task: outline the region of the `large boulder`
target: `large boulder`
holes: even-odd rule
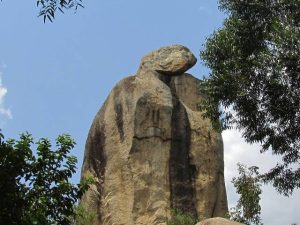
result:
[[[86,144],[82,173],[82,177],[93,175],[97,181],[82,198],[82,202],[91,212],[95,212],[97,216],[95,224],[138,225],[165,225],[172,208],[180,209],[190,213],[197,217],[203,217],[207,218],[226,215],[227,209],[227,203],[224,178],[223,148],[221,134],[216,132],[212,129],[211,122],[202,118],[197,106],[203,97],[199,91],[199,85],[200,81],[191,75],[183,73],[196,63],[196,59],[186,47],[176,45],[159,49],[145,56],[136,75],[125,78],[116,85],[97,114],[90,129]]]
[[[183,73],[190,68],[195,65],[196,61],[197,61],[195,57],[186,47],[179,45],[172,45],[174,46],[169,46],[161,48],[151,52],[147,55],[143,57],[140,67],[140,71],[155,71],[162,74],[167,75],[178,75]]]

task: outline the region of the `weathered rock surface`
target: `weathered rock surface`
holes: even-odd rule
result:
[[[178,75],[183,73],[193,66],[194,66],[197,60],[193,54],[186,47],[179,45],[175,45],[171,46],[163,47],[159,49],[154,51],[143,57],[140,67],[140,71],[155,71],[162,74],[167,75]]]
[[[197,225],[244,225],[244,224],[233,221],[226,219],[218,217],[214,218],[207,219],[203,221],[196,224]]]
[[[92,174],[99,181],[82,197],[82,203],[97,215],[96,225],[108,224],[125,225],[165,225],[171,208],[181,209],[197,216],[207,218],[226,215],[227,209],[227,202],[224,181],[223,148],[221,135],[212,130],[210,121],[203,119],[196,106],[203,97],[199,91],[199,80],[188,74],[182,73],[195,64],[196,59],[188,49],[182,46],[176,45],[159,49],[144,57],[136,75],[124,79],[117,84],[96,116],[90,129],[86,144],[82,173],[82,177]]]

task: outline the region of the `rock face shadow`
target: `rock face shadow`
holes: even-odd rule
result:
[[[171,133],[172,139],[170,153],[169,169],[170,177],[171,201],[171,208],[176,209],[180,209],[181,211],[188,212],[197,217],[197,212],[195,206],[195,192],[193,187],[195,186],[194,182],[195,178],[195,166],[190,164],[190,158],[189,154],[190,150],[191,132],[188,116],[186,111],[183,105],[178,98],[174,94],[173,100],[172,123],[171,121],[172,135]]]

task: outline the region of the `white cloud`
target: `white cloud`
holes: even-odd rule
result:
[[[224,144],[225,175],[225,179],[227,190],[229,208],[235,206],[239,196],[235,193],[235,189],[231,182],[233,176],[237,176],[237,168],[236,164],[240,162],[249,166],[255,165],[259,167],[261,172],[267,171],[275,165],[280,159],[280,157],[273,156],[270,152],[260,153],[260,146],[256,144],[251,145],[245,142],[241,136],[240,132],[236,130],[227,130],[222,133]],[[298,212],[299,208],[298,207],[300,200],[300,191],[298,190],[289,198],[279,195],[272,186],[264,186],[262,196],[261,195],[262,219],[264,224],[280,225],[285,224],[289,225],[293,223],[300,224],[300,215]]]
[[[6,119],[10,119],[14,118],[12,116],[11,110],[5,106],[4,101],[6,95],[8,91],[6,87],[4,85],[3,87],[2,80],[2,72],[0,72],[0,114],[6,118]],[[3,65],[7,66],[4,64],[0,66],[3,68],[4,67]]]

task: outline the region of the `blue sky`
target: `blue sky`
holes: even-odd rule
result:
[[[78,157],[79,163],[77,167],[81,167],[85,141],[93,118],[114,85],[121,79],[136,72],[140,62],[141,57],[150,51],[165,45],[180,44],[187,46],[199,58],[199,53],[206,38],[216,29],[221,26],[225,15],[218,10],[217,1],[211,0],[191,0],[187,1],[175,0],[153,1],[133,0],[112,0],[84,1],[85,9],[79,9],[76,14],[71,10],[64,14],[58,13],[55,22],[44,24],[42,18],[37,18],[38,10],[35,0],[29,1],[9,1],[5,0],[0,3],[0,75],[1,79],[0,88],[0,124],[5,136],[17,138],[22,131],[29,131],[35,138],[48,137],[52,140],[60,133],[70,133],[78,144],[72,153]],[[237,133],[228,132],[224,134],[228,197],[230,205],[234,205],[237,198],[230,182],[231,177],[235,174],[235,163],[243,160],[248,164],[261,162],[262,165],[272,165],[276,162],[272,156],[262,159],[261,155],[252,153],[253,149],[258,152],[258,146],[250,147],[244,143]],[[263,217],[265,224],[281,225],[296,222],[300,223],[300,217],[294,210],[300,197],[299,192],[289,199],[279,197],[269,188],[264,194]],[[209,72],[199,61],[189,72],[200,78]],[[79,182],[79,173],[73,178],[74,182]],[[273,218],[279,213],[283,214],[279,220]],[[282,209],[282,202],[287,206]],[[244,155],[251,154],[251,158]],[[275,209],[278,204],[278,213]]]

